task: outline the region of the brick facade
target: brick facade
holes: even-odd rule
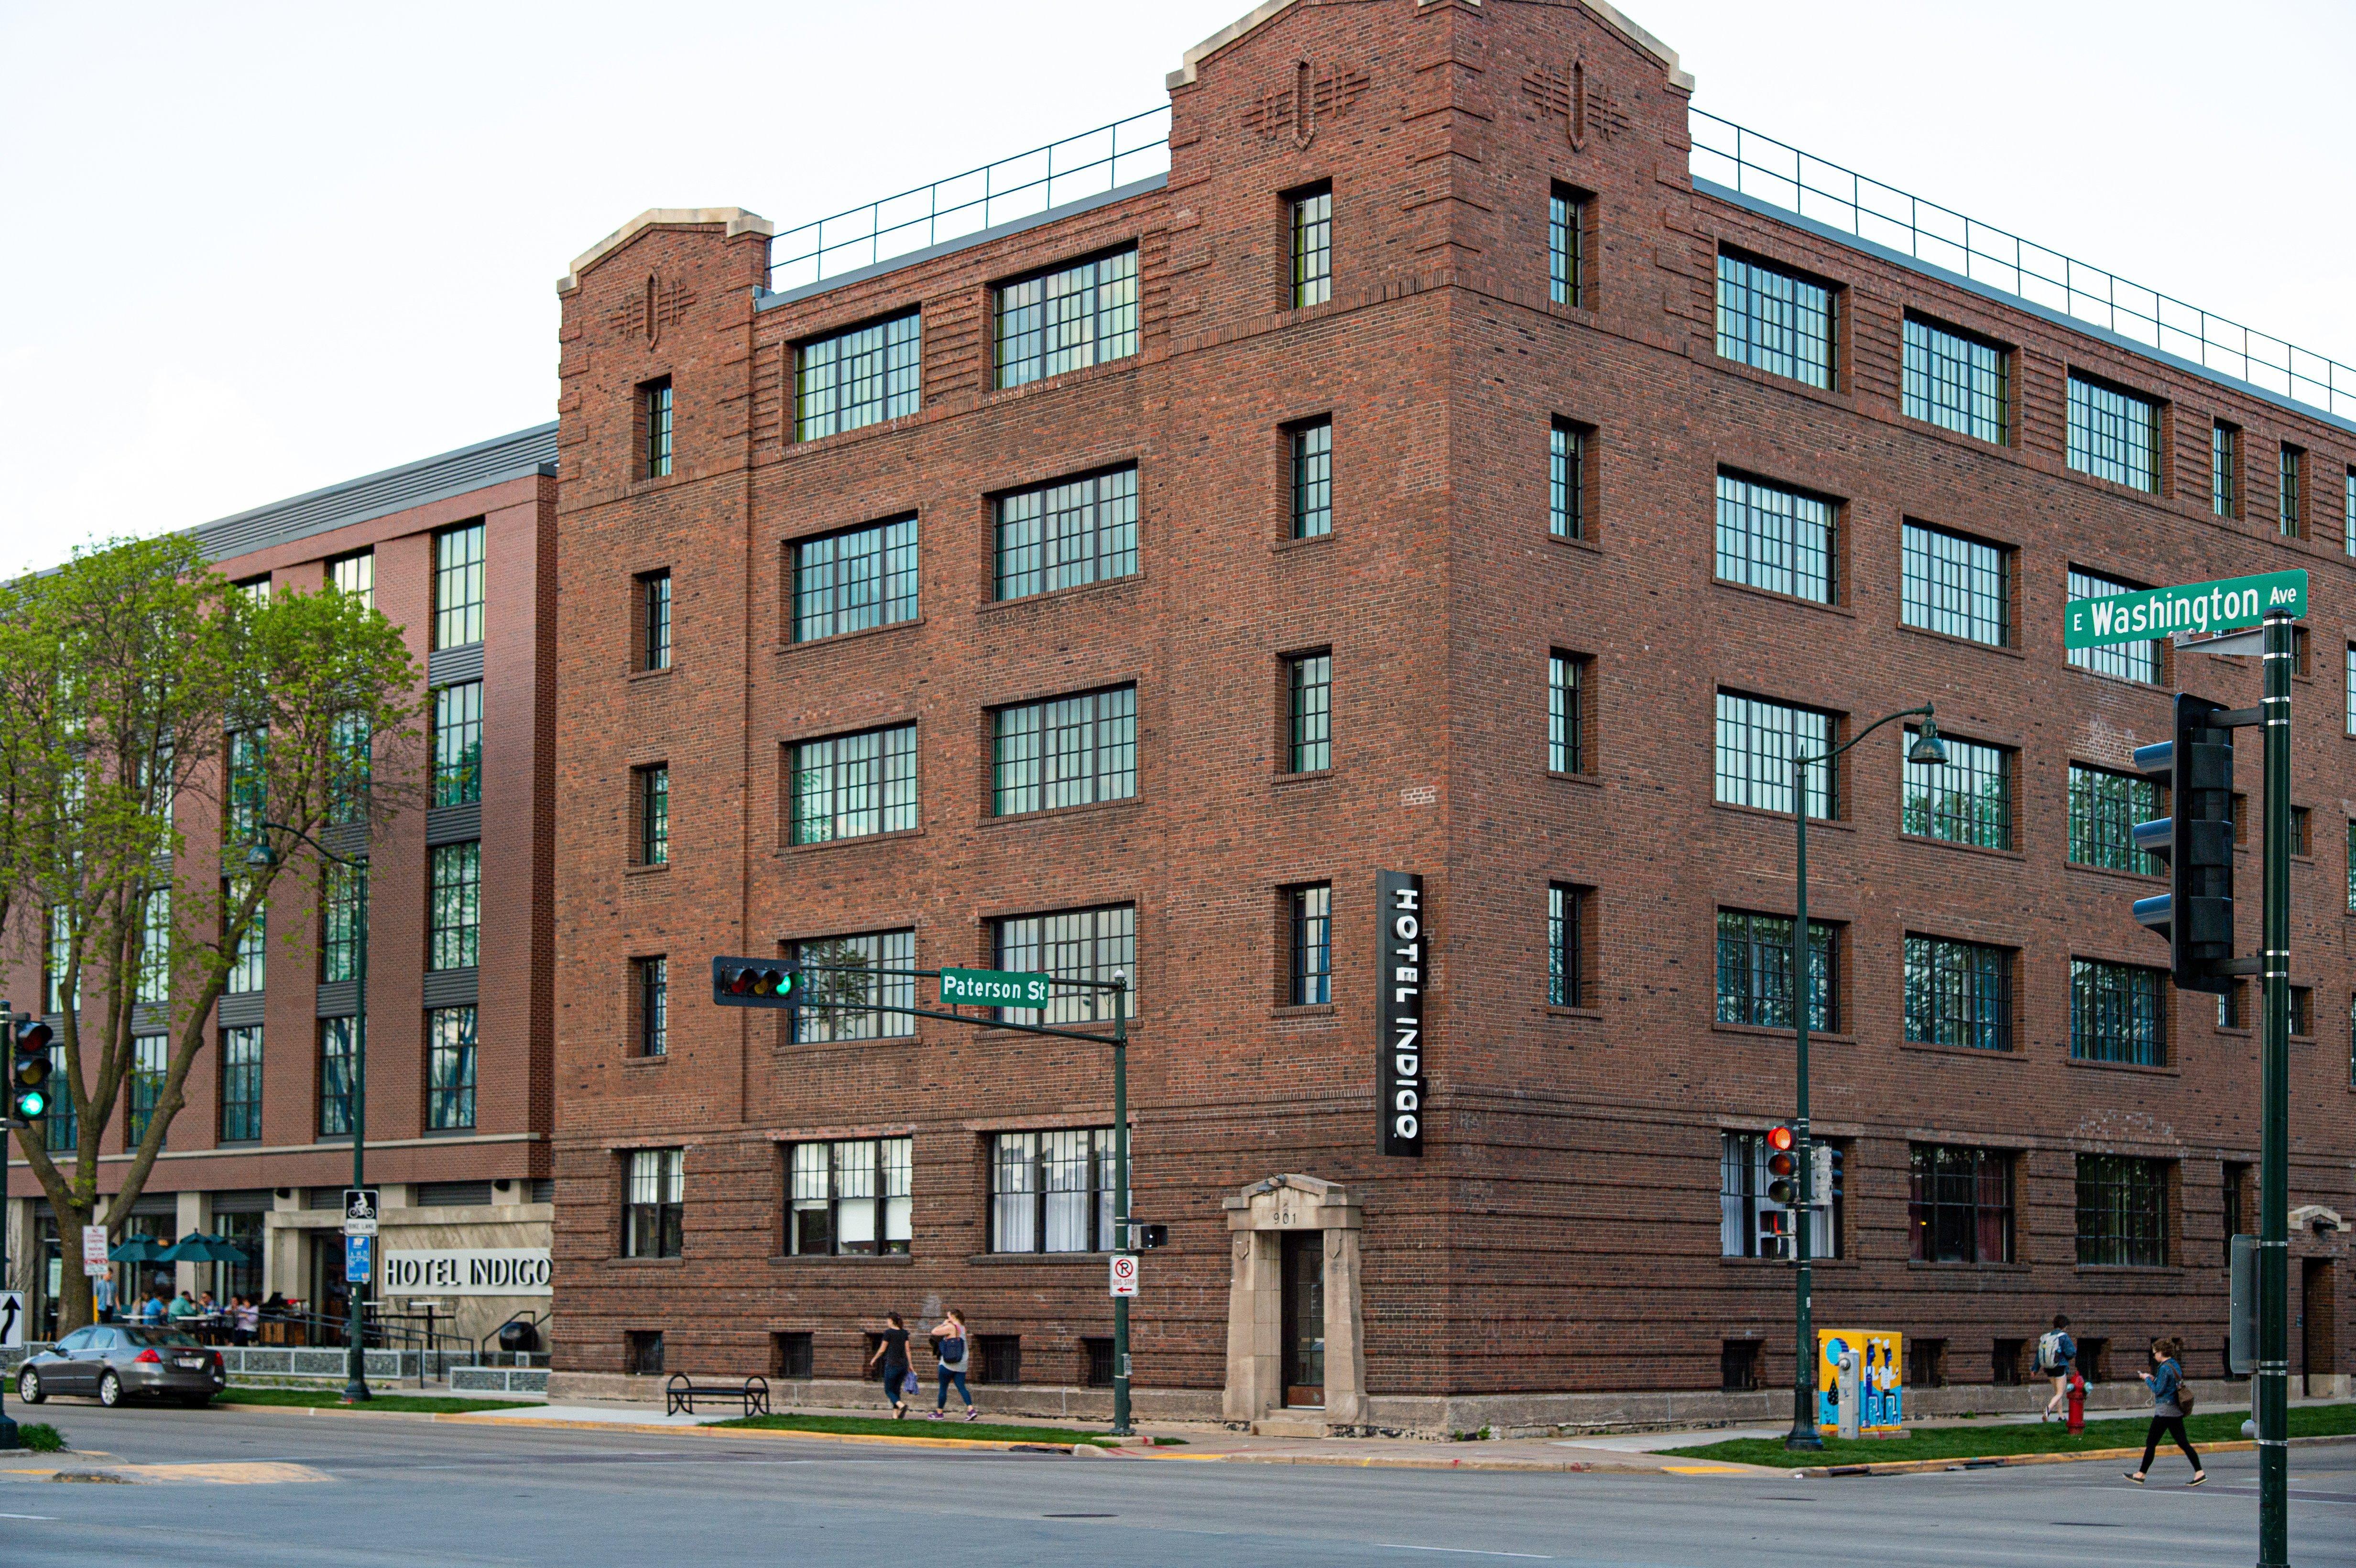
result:
[[[1215,1410],[1228,1362],[1226,1197],[1279,1172],[1344,1183],[1362,1213],[1364,1356],[1374,1416],[1512,1393],[1719,1389],[1724,1340],[1763,1340],[1762,1380],[1789,1381],[1791,1275],[1774,1262],[1719,1256],[1719,1139],[1789,1114],[1790,1032],[1713,1022],[1716,912],[1792,912],[1792,818],[1713,800],[1713,693],[1730,688],[1833,711],[1845,728],[1931,699],[1948,734],[2017,749],[2013,849],[1974,849],[1900,834],[1898,740],[1859,746],[1811,850],[1813,914],[1839,927],[1840,1020],[1815,1050],[1817,1132],[1845,1146],[1844,1255],[1819,1267],[1816,1317],[1945,1340],[1953,1381],[1987,1381],[1994,1348],[2066,1309],[2085,1339],[2182,1333],[2197,1376],[2215,1375],[2223,1333],[2222,1169],[2256,1156],[2254,1038],[2215,1029],[2208,997],[2168,995],[2168,1066],[2110,1067],[2071,1059],[2071,958],[2159,962],[2126,908],[2151,880],[2065,866],[2068,763],[2126,767],[2133,745],[2166,737],[2169,687],[2254,702],[2255,666],[2183,655],[2153,688],[2072,668],[2059,639],[2068,568],[2156,584],[2305,565],[2315,584],[2295,772],[2317,848],[2294,872],[2296,983],[2314,988],[2317,1035],[2294,1045],[2292,1201],[2356,1211],[2341,852],[2351,784],[2341,649],[2356,609],[2339,506],[2356,430],[1692,182],[1685,77],[1600,5],[1298,0],[1239,28],[1174,76],[1168,180],[823,286],[766,293],[766,225],[733,211],[648,215],[563,284],[556,925],[559,1371],[619,1373],[630,1333],[662,1332],[670,1370],[770,1371],[773,1335],[811,1333],[819,1378],[854,1377],[879,1315],[961,1306],[981,1333],[1020,1334],[1025,1383],[1079,1381],[1086,1338],[1109,1333],[1101,1257],[990,1253],[988,1135],[1109,1122],[1108,1061],[1099,1049],[927,1021],[909,1038],[792,1045],[767,1015],[710,1007],[699,978],[710,955],[913,926],[919,965],[989,963],[994,919],[1103,904],[1134,907],[1139,1006],[1130,1054],[1138,1215],[1170,1224],[1134,1319],[1141,1409]],[[991,816],[991,709],[1130,682],[1137,690],[1135,796],[1016,817]],[[1137,468],[1137,573],[1012,602],[992,600],[992,496],[1125,463]],[[1139,352],[1008,390],[991,386],[993,289],[1125,245],[1138,251]],[[787,1256],[784,1145],[873,1135],[914,1136],[913,1243],[905,1258]],[[1376,1153],[1376,873],[1422,874],[1434,933],[1423,1158]],[[785,747],[910,720],[918,733],[919,826],[887,836],[788,845]],[[1714,476],[1725,468],[1837,499],[1838,602],[1819,605],[1716,579]],[[920,615],[819,642],[790,640],[793,542],[911,513],[919,519]],[[1713,298],[1721,249],[1785,265],[1837,289],[1837,369],[1823,391],[1719,357]],[[921,409],[845,433],[796,441],[795,346],[913,309],[922,310]],[[2017,1264],[1909,1263],[1909,1145],[1984,1146],[2016,1156]],[[2010,550],[2016,632],[2000,648],[1901,624],[1901,520],[1966,530]],[[1901,976],[1908,933],[2013,949],[2012,1051],[1906,1044]],[[1910,310],[2007,346],[2011,438],[1997,446],[1901,417],[1900,323]],[[2077,1266],[2074,1160],[2094,1151],[2171,1161],[2169,1267]],[[2073,368],[2159,399],[2166,420],[2158,494],[2090,480],[2064,460],[2064,382]],[[626,1151],[684,1147],[684,1255],[619,1257]],[[1283,889],[1333,885],[1333,1003],[1285,1006]],[[1317,649],[1333,656],[1333,766],[1285,773],[1283,659]],[[1591,1005],[1547,1005],[1547,884],[1591,888]],[[1290,307],[1286,192],[1332,190],[1332,299]],[[1287,426],[1333,421],[1333,532],[1290,538]],[[1557,650],[1589,659],[1587,771],[1546,770],[1546,669]],[[1548,537],[1547,429],[1563,419],[1593,432],[1585,538]],[[675,667],[631,672],[632,578],[664,568],[678,584]],[[1556,182],[1589,196],[1582,302],[1549,301],[1546,215]],[[675,987],[666,1056],[632,1054],[630,960],[667,954]],[[633,867],[631,770],[670,768],[670,863]],[[677,397],[676,471],[639,478],[637,388],[668,376]],[[2244,517],[2211,515],[2206,432],[2215,417],[2244,430]],[[2306,538],[2273,527],[2273,453],[2286,438],[2310,454]],[[2346,1242],[2301,1234],[2295,1256],[2346,1260]]]

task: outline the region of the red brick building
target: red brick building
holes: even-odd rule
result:
[[[1915,1384],[2034,1381],[2023,1349],[2058,1309],[2119,1376],[2142,1335],[2184,1334],[2197,1376],[2221,1372],[2226,1233],[2254,1224],[2257,1076],[2251,1018],[2168,989],[2127,904],[2154,889],[2125,831],[2149,806],[2128,754],[2166,733],[2172,688],[2254,702],[2254,665],[2148,647],[2065,656],[2066,597],[2300,565],[2314,575],[2299,702],[2293,1199],[2311,1387],[2345,1386],[2351,1154],[2349,870],[2356,423],[2348,400],[2106,317],[1880,219],[1815,220],[1757,193],[1774,149],[1712,157],[1674,53],[1596,0],[1278,0],[1188,52],[1171,83],[1166,175],[1107,162],[1108,136],[1058,149],[1089,172],[977,208],[956,181],[880,210],[872,247],[723,209],[648,211],[581,259],[562,284],[556,1227],[560,1392],[662,1368],[851,1380],[884,1311],[966,1310],[993,1406],[1086,1409],[1107,1368],[1107,1051],[874,1012],[776,1018],[709,1004],[707,960],[736,953],[1131,976],[1136,1213],[1170,1227],[1135,1312],[1140,1413],[1416,1430],[1772,1411],[1791,1373],[1790,1216],[1767,1202],[1761,1133],[1791,1113],[1792,757],[1931,701],[1954,759],[1935,778],[1903,764],[1901,725],[1859,746],[1813,799],[1816,1129],[1841,1157],[1816,1322],[1902,1330]],[[1387,1050],[1429,966],[1419,1062]],[[676,617],[674,656],[647,658],[648,595]],[[931,1006],[933,983],[874,980],[869,998]]]
[[[545,1256],[551,1211],[553,545],[556,429],[548,424],[209,523],[193,530],[219,571],[239,585],[315,591],[329,581],[365,595],[405,633],[430,689],[423,720],[435,773],[428,809],[400,817],[372,843],[357,828],[329,848],[369,858],[367,1171],[386,1202],[380,1245],[391,1259],[490,1249]],[[234,974],[167,1137],[123,1236],[223,1232],[255,1254],[251,1267],[185,1264],[117,1269],[122,1291],[160,1281],[219,1293],[270,1291],[341,1313],[343,1189],[350,1179],[350,1055],[359,1005],[355,926],[348,912],[333,923],[292,877],[269,912],[269,937]],[[38,1260],[29,1274],[37,1322],[51,1323],[60,1269],[79,1266],[79,1236],[60,1236],[37,1184],[20,1160],[10,1168],[10,1257]],[[519,1311],[546,1314],[548,1292],[487,1294],[434,1285],[470,1339]],[[184,880],[215,860],[234,869],[220,820],[184,802]],[[39,942],[19,942],[6,973],[8,996],[57,1005]],[[98,1187],[113,1193],[134,1144],[120,1109],[103,1133]],[[142,1007],[160,1065],[177,1020],[166,1002]],[[52,1123],[51,1147],[71,1147],[85,1129]],[[384,1280],[393,1308],[418,1293]]]

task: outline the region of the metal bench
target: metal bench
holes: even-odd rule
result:
[[[748,1375],[739,1384],[693,1381],[685,1372],[673,1373],[666,1381],[666,1416],[681,1413],[694,1413],[697,1400],[736,1402],[745,1416],[770,1414],[768,1386],[764,1377]]]

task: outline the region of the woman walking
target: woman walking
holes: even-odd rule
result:
[[[928,1419],[939,1420],[944,1418],[947,1394],[953,1381],[965,1404],[965,1420],[971,1422],[979,1415],[966,1382],[971,1340],[960,1312],[953,1307],[948,1310],[944,1320],[931,1331],[930,1336],[937,1360],[937,1408]]]
[[[2170,1338],[2155,1341],[2150,1352],[2155,1370],[2143,1376],[2154,1397],[2154,1410],[2147,1430],[2146,1448],[2138,1470],[2126,1473],[2125,1478],[2140,1485],[2145,1483],[2161,1433],[2169,1433],[2194,1468],[2189,1486],[2198,1486],[2207,1479],[2199,1456],[2188,1437],[2184,1420],[2194,1401],[2184,1386],[2179,1357],[2181,1349],[2179,1340]]]
[[[894,1419],[904,1419],[907,1413],[904,1387],[910,1375],[908,1344],[909,1335],[898,1312],[886,1314],[887,1328],[878,1335],[876,1347],[865,1369],[874,1373],[880,1365],[880,1379],[887,1397],[894,1409]]]

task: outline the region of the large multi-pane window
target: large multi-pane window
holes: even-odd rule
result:
[[[1948,758],[1944,766],[1902,765],[1901,832],[1988,848],[2013,848],[2013,753],[2009,750],[1949,737],[1943,737]],[[1909,727],[1902,743],[1911,747],[1919,732]]]
[[[1904,1006],[1906,1039],[1914,1042],[2004,1051],[2012,1050],[2011,952],[1991,945],[1909,934],[1904,941]]]
[[[2304,528],[2303,494],[2304,470],[2304,453],[2297,447],[2286,444],[2280,448],[2278,476],[2277,503],[2278,531],[2283,535],[2295,538],[2303,537]]]
[[[48,1053],[52,1073],[49,1080],[50,1094],[43,1132],[44,1147],[52,1153],[72,1151],[78,1147],[79,1120],[73,1096],[73,1087],[67,1078],[62,1040],[52,1043]]]
[[[1296,773],[1325,770],[1331,766],[1332,657],[1329,652],[1294,656],[1287,661],[1287,744],[1286,771]]]
[[[49,907],[45,923],[42,984],[44,1012],[52,1014],[80,1009],[79,974],[72,976],[72,985],[68,985],[73,948],[71,906],[59,904]],[[2356,888],[2356,872],[2351,872],[2351,886]],[[2356,828],[2351,828],[2351,842],[2356,842]],[[2356,899],[2351,899],[2351,907],[2356,907]]]
[[[643,384],[638,388],[640,443],[639,478],[665,477],[672,473],[674,429],[674,403],[672,380],[668,376]]]
[[[486,527],[480,521],[441,532],[435,536],[435,571],[434,586],[434,648],[453,648],[483,641],[486,564]]]
[[[908,724],[849,735],[800,742],[790,747],[790,843],[800,845],[911,829],[918,825],[916,725]]]
[[[2356,736],[2356,644],[2347,645],[2344,662],[2344,682],[2345,712],[2344,726],[2347,733]]]
[[[171,888],[167,885],[149,888],[143,896],[141,944],[134,1000],[138,1003],[162,1003],[169,1000],[173,964],[173,928],[171,913]]]
[[[638,580],[641,618],[642,667],[649,672],[670,668],[672,655],[673,579],[669,570],[644,574]]]
[[[998,1134],[991,1138],[991,1203],[989,1248],[992,1253],[1083,1253],[1114,1251],[1115,1179],[1115,1136],[1112,1127]]]
[[[1293,1006],[1321,1005],[1332,1002],[1332,911],[1330,884],[1322,883],[1289,889],[1290,963],[1287,1001]]]
[[[909,517],[794,544],[793,550],[793,642],[804,642],[914,619],[918,613],[917,518]]]
[[[425,1016],[428,1048],[427,1127],[433,1130],[471,1129],[476,1124],[477,1052],[477,1008],[472,1005],[433,1009]]]
[[[2211,496],[2212,514],[2222,518],[2239,515],[2238,478],[2242,432],[2237,428],[2222,421],[2212,423],[2211,455]]]
[[[1768,1198],[1770,1148],[1764,1134],[1727,1132],[1721,1134],[1721,1254],[1729,1257],[1790,1258],[1794,1238],[1793,1210]],[[1845,1197],[1840,1163],[1837,1157],[1829,1208],[1808,1212],[1810,1257],[1838,1257]]]
[[[2009,643],[2009,551],[1997,544],[1909,521],[1901,528],[1901,617],[1903,624],[1995,645]]]
[[[2356,466],[2351,466],[2343,475],[2343,543],[2345,553],[2356,557]]]
[[[1584,956],[1587,891],[1576,886],[1555,882],[1548,887],[1547,926],[1548,959],[1548,1004],[1556,1007],[1580,1007],[1589,1005],[1588,978]]]
[[[328,563],[329,581],[337,590],[358,599],[364,610],[373,610],[373,552],[369,551],[339,558]]]
[[[236,946],[226,976],[224,988],[227,993],[239,994],[262,991],[266,986],[267,903],[258,903]],[[241,905],[246,891],[239,880],[224,879],[222,885],[222,908],[226,916]]]
[[[912,1137],[896,1137],[798,1144],[789,1149],[788,1248],[791,1254],[870,1256],[909,1253],[911,1240]]]
[[[2107,481],[2147,491],[2158,490],[2158,404],[2146,398],[2072,373],[2068,381],[2067,458],[2070,468]]]
[[[2119,643],[2097,647],[2068,650],[2069,664],[2102,675],[2148,684],[2158,683],[2159,670],[2158,642]],[[2136,592],[2131,586],[2072,568],[2068,571],[2066,598],[2071,601],[2105,597]]]
[[[668,864],[669,827],[669,770],[666,763],[635,769],[634,778],[637,785],[635,807],[638,834],[637,863],[643,866],[659,866]]]
[[[477,966],[479,956],[481,873],[479,840],[432,847],[430,853],[428,969],[440,970]]]
[[[2076,1221],[2077,1262],[2082,1265],[2165,1266],[2169,1260],[2169,1170],[2167,1162],[2154,1159],[2081,1153],[2076,1157]]]
[[[666,955],[638,958],[634,963],[636,977],[637,1040],[638,1055],[652,1057],[668,1055],[668,961]]]
[[[1580,773],[1587,771],[1588,762],[1584,720],[1586,660],[1575,655],[1553,653],[1549,658],[1548,710],[1548,770],[1557,773]]]
[[[1901,407],[1904,416],[1999,445],[2007,443],[2008,416],[2006,351],[1993,344],[1909,316],[1904,322]]]
[[[366,879],[364,869],[330,862],[323,868],[323,933],[320,979],[324,984],[356,981],[358,946],[365,916]]]
[[[349,1136],[353,1130],[353,1108],[355,1019],[348,1016],[319,1019],[319,1061],[317,1077],[317,1132],[320,1136]]]
[[[805,344],[796,350],[796,440],[806,442],[918,411],[921,391],[921,314],[911,313]]]
[[[909,1014],[881,1009],[916,1008],[915,931],[903,929],[808,941],[797,945],[796,959],[804,967],[805,1004],[797,1015],[795,1040],[804,1043],[830,1043],[914,1035],[916,1022]]]
[[[623,1253],[626,1257],[681,1257],[683,1234],[683,1149],[672,1147],[635,1149],[627,1154],[623,1225]]]
[[[1837,603],[1836,504],[1826,498],[1721,472],[1717,482],[1716,575],[1723,580],[1824,603]]]
[[[142,1034],[133,1039],[133,1057],[129,1077],[126,1113],[126,1142],[134,1149],[141,1144],[153,1120],[168,1072],[171,1038],[163,1034]]]
[[[1578,306],[1583,304],[1583,276],[1582,257],[1587,203],[1580,195],[1558,184],[1552,188],[1549,200],[1547,243],[1549,293],[1552,303]]]
[[[480,802],[482,795],[482,683],[478,681],[436,688],[433,694],[432,742],[433,768],[433,804],[440,807]]]
[[[2072,958],[2071,1054],[2073,1059],[2156,1066],[2165,1065],[2164,971],[2118,963]]]
[[[1551,425],[1549,434],[1549,533],[1557,538],[1584,539],[1587,507],[1585,469],[1587,464],[1589,435],[1580,427],[1558,420]]]
[[[1296,307],[1323,304],[1331,297],[1332,273],[1332,197],[1329,189],[1295,197],[1290,204],[1291,304]]]
[[[1332,478],[1333,427],[1329,418],[1292,428],[1290,436],[1291,483],[1291,532],[1294,539],[1322,537],[1332,533],[1333,486]]]
[[[227,737],[226,778],[227,806],[226,844],[244,847],[258,838],[266,813],[266,763],[267,731],[259,727],[231,731]]]
[[[1717,1016],[1719,1022],[1778,1029],[1794,1028],[1791,980],[1794,921],[1788,917],[1722,910],[1718,914]],[[1813,921],[1808,923],[1810,1029],[1831,1033],[1837,1027],[1836,933],[1832,926]]]
[[[1836,725],[1834,716],[1824,712],[1722,691],[1716,699],[1715,797],[1718,802],[1787,813],[1794,811],[1794,757],[1824,758],[1831,750]],[[1818,763],[1806,770],[1806,810],[1811,816],[1829,819],[1837,815],[1836,765]]]
[[[1130,249],[1003,286],[997,292],[994,325],[996,385],[1004,389],[1135,354],[1138,344],[1138,253]]]
[[[1136,688],[1127,686],[997,710],[993,715],[992,815],[1000,816],[1131,797],[1136,794]]]
[[[2135,845],[2131,830],[2136,823],[2156,818],[2159,810],[2158,785],[2149,779],[2072,763],[2070,767],[2068,784],[2068,859],[2072,863],[2148,875],[2158,874],[2161,862]]]
[[[1008,600],[1133,574],[1138,571],[1137,518],[1137,469],[1130,467],[1060,482],[1004,496],[996,502],[995,598]]]
[[[1135,913],[1133,906],[1122,905],[1000,920],[994,926],[994,967],[1007,971],[1047,974],[1060,979],[1109,982],[1116,971],[1126,971],[1130,980],[1129,1017],[1137,1016],[1138,976],[1135,963]],[[1115,1009],[1112,992],[1092,989],[1058,992],[1044,1008],[1001,1008],[999,1017],[1006,1021],[1050,1024],[1109,1021]]]
[[[372,790],[373,739],[371,717],[365,711],[354,709],[336,715],[330,724],[329,745],[330,765],[327,807],[328,820],[342,827],[366,821]]]
[[[1817,388],[1831,388],[1836,368],[1834,293],[1830,287],[1737,255],[1722,252],[1718,257],[1717,347],[1719,356]]]
[[[1933,1263],[2005,1264],[2015,1261],[2011,1156],[1983,1148],[1917,1144],[1910,1148],[1909,1220],[1912,1261]]]

